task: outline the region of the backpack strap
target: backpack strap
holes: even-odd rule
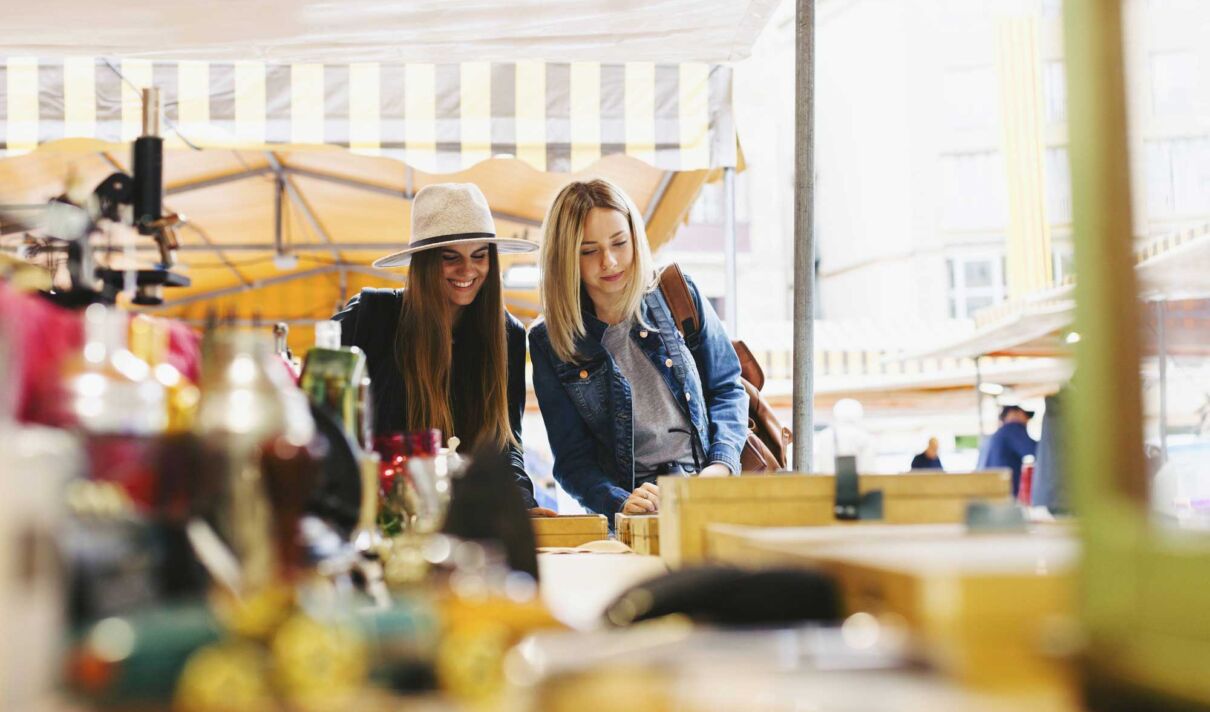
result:
[[[661,271],[659,282],[659,288],[669,306],[674,321],[679,332],[686,338],[697,334],[701,327],[699,315],[687,282],[677,263],[671,263]]]

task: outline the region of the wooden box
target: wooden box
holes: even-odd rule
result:
[[[531,517],[537,547],[576,547],[591,541],[608,539],[608,521],[604,515],[594,514],[584,515],[562,515],[554,517]]]
[[[1069,646],[1074,614],[1075,572],[1080,547],[1072,530],[1062,525],[1039,526],[1022,533],[968,533],[961,525],[921,525],[842,527],[761,528],[729,525],[710,526],[711,549],[722,560],[753,566],[799,565],[830,572],[839,583],[847,613],[892,614],[906,623],[929,660],[963,681],[989,687],[1014,687],[1060,682],[1065,669],[1060,661],[1044,654],[1044,648]]]
[[[629,547],[637,554],[652,555],[659,555],[659,515],[633,515],[618,513],[615,517],[615,529],[618,539]]]
[[[855,522],[836,520],[834,512],[834,477],[830,475],[760,475],[728,478],[663,477],[658,480],[661,489],[660,554],[671,567],[702,561],[706,553],[706,526],[718,523],[760,526],[851,525]],[[1007,468],[985,472],[932,474],[860,475],[859,486],[861,493],[877,490],[883,491],[883,518],[878,524],[955,523],[964,521],[967,504],[972,501],[1008,502],[1011,496],[1011,476]]]

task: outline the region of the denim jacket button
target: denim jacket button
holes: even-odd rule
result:
[[[585,370],[581,370],[579,373],[579,377],[582,379],[587,379],[588,377],[588,372]]]
[[[647,338],[648,334],[648,330],[641,330],[638,335],[642,338]]]
[[[673,361],[671,358],[667,358],[665,362],[665,366],[671,368],[673,365]]]
[[[687,402],[692,400],[691,395],[691,393],[687,392],[685,394],[685,398]]]

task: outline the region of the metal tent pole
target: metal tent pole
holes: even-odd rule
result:
[[[794,266],[793,423],[795,443],[793,451],[793,471],[809,473],[813,460],[813,409],[814,387],[813,378],[814,258],[815,254],[814,235],[814,52],[815,0],[797,0],[796,28],[795,111],[795,237]]]
[[[732,339],[738,338],[738,295],[736,269],[736,216],[735,167],[725,167],[723,171],[724,211],[725,301],[725,325]]]

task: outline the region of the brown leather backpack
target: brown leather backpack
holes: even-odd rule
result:
[[[788,447],[792,441],[792,432],[781,424],[760,392],[765,381],[762,368],[743,341],[732,340],[741,368],[741,382],[749,398],[748,436],[741,454],[741,467],[743,472],[764,472],[788,468]],[[679,332],[687,338],[697,334],[701,327],[700,318],[687,283],[678,265],[674,263],[664,268],[660,276],[660,289],[668,304]]]

